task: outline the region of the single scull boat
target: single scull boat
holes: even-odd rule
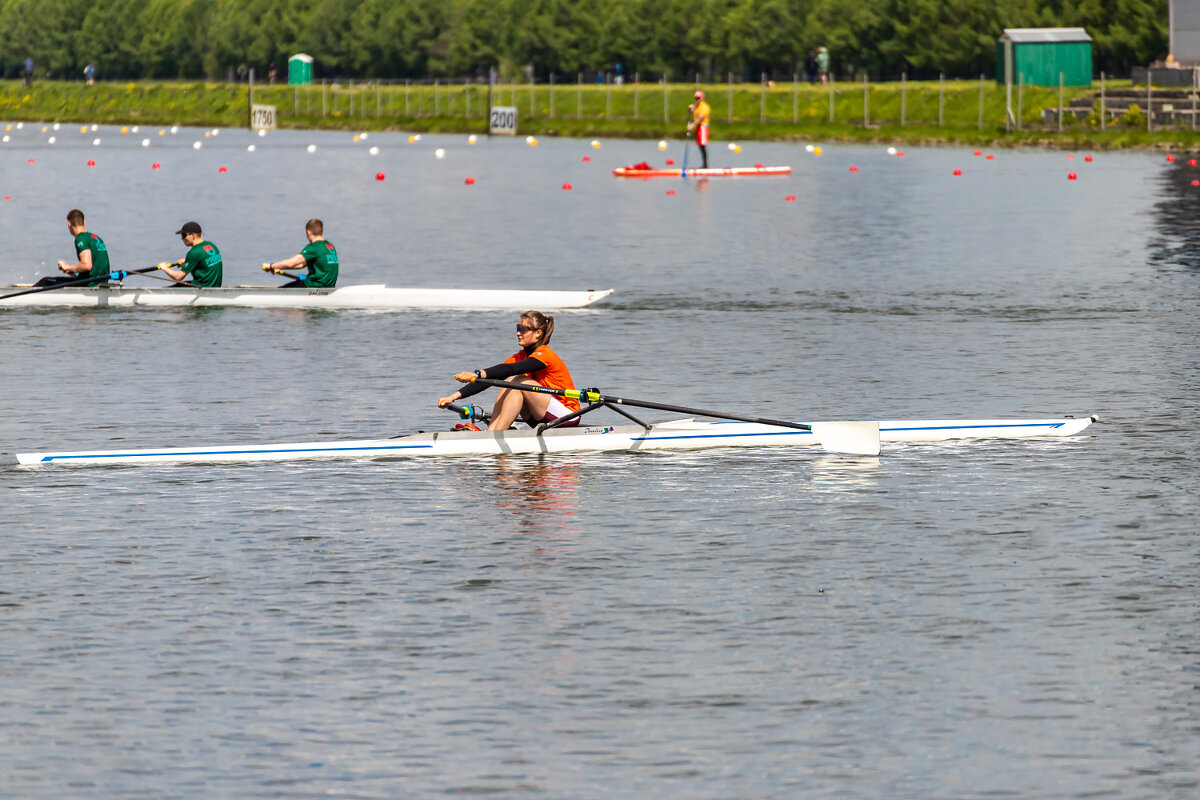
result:
[[[25,294],[5,299],[3,295],[20,292],[29,288],[22,286],[0,287],[0,308],[37,306],[42,307],[197,307],[218,306],[313,309],[367,309],[390,310],[419,309],[522,310],[530,308],[549,309],[582,308],[607,298],[614,290],[561,291],[411,288],[395,288],[384,285],[354,285],[331,289],[240,286],[219,288],[175,287],[135,287],[114,284],[100,287],[73,287]]]
[[[683,419],[644,425],[597,426],[535,430],[425,432],[394,438],[252,445],[232,445],[62,452],[21,453],[16,456],[21,465],[90,465],[148,463],[198,463],[272,461],[324,458],[359,458],[519,454],[660,450],[687,450],[722,447],[821,446],[821,422],[812,423],[812,432],[756,423]],[[1075,436],[1089,426],[1096,417],[1045,419],[951,420],[891,420],[878,422],[878,441],[890,443]]]
[[[689,168],[685,170],[678,168],[660,168],[640,169],[632,167],[619,167],[613,169],[613,174],[618,177],[638,177],[642,178],[661,177],[683,177],[686,171],[686,177],[764,176],[781,175],[791,174],[791,166],[771,166],[767,167],[700,168]]]

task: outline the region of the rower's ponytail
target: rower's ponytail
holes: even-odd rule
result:
[[[540,311],[530,310],[521,315],[521,320],[528,320],[533,322],[535,329],[542,331],[543,335],[538,344],[544,345],[548,344],[554,330],[554,316],[543,315]]]

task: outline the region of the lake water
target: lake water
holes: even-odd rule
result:
[[[580,384],[631,397],[794,419],[1100,415],[1102,422],[1072,440],[888,446],[877,460],[778,450],[64,469],[0,468],[0,778],[5,796],[22,798],[609,797],[732,798],[1192,798],[1200,791],[1200,444],[1194,426],[1200,396],[1200,170],[1147,153],[996,152],[994,161],[962,149],[858,147],[747,143],[740,154],[714,143],[713,165],[792,164],[790,178],[618,181],[610,167],[684,156],[678,141],[661,154],[653,142],[510,139],[468,144],[465,136],[273,132],[50,129],[27,124],[0,147],[0,282],[30,281],[73,254],[64,214],[80,206],[119,266],[140,267],[184,254],[174,230],[194,218],[224,253],[227,284],[263,281],[257,264],[298,252],[306,218],[320,217],[342,256],[342,284],[618,290],[605,306],[559,314],[554,343]],[[434,403],[457,371],[495,364],[515,349],[512,313],[105,309],[0,311],[4,383],[0,451],[86,449],[384,436],[454,424]]]

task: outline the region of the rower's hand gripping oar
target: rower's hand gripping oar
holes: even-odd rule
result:
[[[837,453],[874,456],[880,454],[880,438],[878,421],[843,421],[806,424],[766,418],[745,416],[721,412],[604,395],[594,390],[565,390],[529,383],[523,383],[470,376],[469,382],[500,388],[516,389],[527,392],[547,394],[594,403],[632,406],[683,414],[746,422],[809,431],[813,434],[824,449]]]
[[[285,272],[279,269],[272,269],[269,263],[263,263],[262,266],[263,271],[275,274],[294,280],[304,280],[306,276]]]
[[[150,273],[160,269],[165,265],[161,265],[132,270],[115,270],[99,278],[88,276],[47,286],[33,288],[0,296],[0,300],[26,295],[86,284],[98,280],[104,280],[120,281],[130,275]]]

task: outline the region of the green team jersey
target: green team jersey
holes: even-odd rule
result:
[[[81,259],[83,251],[91,250],[92,268],[87,274],[78,274],[78,278],[89,277],[93,279],[86,285],[94,286],[104,282],[111,271],[109,255],[105,244],[101,238],[94,234],[84,231],[75,236],[74,243],[77,254]]]
[[[223,268],[222,257],[217,247],[209,241],[201,241],[195,245],[188,251],[182,270],[192,275],[192,285],[206,288],[222,286]]]
[[[305,266],[308,271],[305,281],[305,287],[330,288],[335,287],[338,276],[339,263],[336,249],[332,243],[323,240],[319,240],[310,243],[303,248],[301,254],[305,259]]]

